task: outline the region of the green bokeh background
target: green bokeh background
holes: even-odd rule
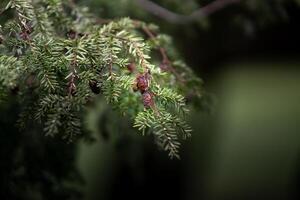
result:
[[[162,153],[152,149],[163,164],[158,164],[158,171],[172,170],[177,181],[182,185],[181,191],[182,199],[246,199],[269,198],[288,199],[295,198],[299,181],[300,111],[298,104],[300,96],[299,62],[255,62],[249,63],[232,63],[224,65],[209,82],[208,87],[217,97],[217,103],[212,114],[193,111],[191,118],[191,122],[194,132],[192,139],[184,143],[182,150],[182,161],[166,161]],[[114,191],[109,190],[120,177],[116,176],[123,166],[120,162],[120,153],[116,151],[113,145],[100,140],[92,146],[82,144],[80,148],[78,164],[81,171],[87,182],[87,199],[100,196],[106,199]],[[131,161],[124,161],[130,163],[131,175],[138,179],[143,167],[142,161],[139,157],[144,148],[141,136],[132,136],[140,149],[136,148],[131,152]]]

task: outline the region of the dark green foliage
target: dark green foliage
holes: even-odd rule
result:
[[[1,199],[20,199],[24,200],[41,199],[82,199],[81,189],[84,181],[76,168],[76,154],[77,144],[68,144],[59,138],[53,138],[45,137],[40,131],[39,125],[31,120],[31,123],[26,123],[27,130],[19,131],[19,128],[14,125],[16,118],[18,118],[17,113],[25,106],[19,104],[17,99],[12,96],[8,97],[0,106],[0,111],[1,115],[0,122],[0,130],[2,139],[0,141],[1,148],[0,155],[0,186],[0,193]]]
[[[28,121],[40,122],[44,128],[45,135],[50,136],[59,135],[70,142],[78,135],[82,133],[82,117],[89,102],[96,100],[97,95],[104,96],[108,103],[121,113],[134,121],[134,126],[143,132],[147,131],[155,136],[157,144],[170,153],[170,157],[178,157],[179,137],[186,138],[190,136],[191,128],[185,123],[185,116],[188,112],[184,96],[191,94],[196,97],[201,97],[201,80],[180,60],[169,61],[167,54],[162,48],[170,45],[171,41],[166,35],[160,35],[154,36],[153,32],[159,31],[156,26],[146,24],[142,22],[125,18],[101,24],[84,9],[60,0],[41,0],[37,1],[19,0],[10,0],[5,10],[11,10],[15,13],[14,17],[6,21],[1,28],[0,33],[2,40],[0,62],[0,82],[1,100],[9,92],[18,88],[17,94],[20,104],[24,106],[20,115],[19,126],[25,129]],[[159,65],[158,60],[152,53],[159,49],[164,60]],[[146,80],[144,88],[139,88],[138,77],[144,77]],[[127,69],[130,64],[135,65],[134,69]]]

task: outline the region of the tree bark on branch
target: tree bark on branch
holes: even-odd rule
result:
[[[152,14],[171,23],[178,24],[184,24],[192,22],[208,16],[219,10],[220,10],[232,4],[234,4],[239,2],[242,0],[216,0],[207,5],[196,10],[189,15],[184,15],[173,12],[155,3],[150,0],[137,0],[137,4],[142,8]]]

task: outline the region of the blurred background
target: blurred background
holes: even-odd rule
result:
[[[78,0],[78,4],[87,7],[96,15],[102,18],[115,18],[127,16],[160,25],[161,31],[171,36],[174,44],[182,57],[204,81],[205,89],[211,96],[204,102],[204,109],[193,110],[189,120],[194,130],[192,138],[183,142],[181,150],[181,160],[171,160],[153,144],[151,137],[144,137],[130,130],[130,122],[113,113],[109,120],[97,117],[97,112],[103,108],[97,108],[87,116],[87,121],[99,120],[97,129],[102,129],[101,134],[96,135],[96,141],[92,143],[82,141],[72,144],[66,144],[58,138],[46,138],[38,131],[33,130],[20,133],[13,125],[17,117],[17,108],[13,105],[3,105],[0,109],[0,132],[2,136],[0,140],[0,165],[1,193],[5,199],[84,199],[88,200],[101,199],[172,199],[176,200],[245,199],[299,199],[300,173],[300,39],[300,12],[299,1],[279,0],[245,0],[230,4],[206,17],[202,17],[185,23],[171,21],[158,15],[147,8],[147,1],[121,0]],[[203,6],[210,4],[214,0],[152,0],[156,5],[178,14],[185,16]]]

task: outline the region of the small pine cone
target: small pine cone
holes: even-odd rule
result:
[[[130,73],[133,73],[135,71],[136,67],[135,63],[130,63],[128,66],[127,64],[127,68]]]
[[[95,80],[90,80],[89,83],[90,88],[93,93],[95,94],[99,94],[101,92],[101,88],[99,86],[97,81]]]
[[[77,37],[77,33],[73,30],[72,29],[67,32],[67,36],[68,38],[73,40],[74,39]]]
[[[141,91],[142,93],[146,91],[149,87],[149,78],[146,74],[144,75],[139,75],[136,80],[137,89]]]
[[[154,97],[153,93],[149,91],[145,91],[142,95],[143,103],[146,108],[150,108],[154,106],[154,101],[153,97]]]

